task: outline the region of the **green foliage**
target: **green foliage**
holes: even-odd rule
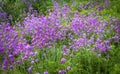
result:
[[[101,11],[100,14],[103,15],[103,17],[107,19],[108,21],[107,17],[112,17],[110,16],[120,19],[120,12],[119,8],[120,10],[119,4],[120,6],[120,1],[118,0],[113,1],[115,0],[111,1],[113,0],[110,1],[110,6]],[[102,5],[103,5],[103,4],[102,3]],[[106,16],[104,16],[104,15],[105,15]]]
[[[23,4],[21,0],[4,0],[4,3],[2,9],[3,7],[3,9],[7,14],[7,16],[11,16],[11,19],[9,20],[12,25],[14,25],[14,22],[16,21],[19,22],[17,21],[22,21],[22,17],[23,19],[24,17],[20,15],[24,13],[23,10],[26,11],[25,5]]]
[[[47,9],[49,9],[53,7],[53,2],[52,4],[51,0],[43,0],[45,1],[41,0],[38,0],[32,4],[33,8],[39,12],[40,14],[41,12],[46,15],[47,13]]]
[[[12,25],[14,25],[15,22],[19,22],[22,21],[25,16],[28,16],[26,15],[29,9],[29,7],[25,4],[27,3],[25,3],[21,0],[4,0],[3,3],[2,9],[7,13],[7,16],[11,16],[13,17],[9,20]],[[42,13],[46,15],[47,13],[47,9],[49,9],[53,7],[53,2],[52,4],[51,0],[43,0],[45,1],[41,0],[36,0],[36,2],[31,2],[30,6],[31,4],[34,10],[38,10],[36,11],[41,14]]]

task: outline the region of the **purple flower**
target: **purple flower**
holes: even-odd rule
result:
[[[61,70],[57,73],[60,74],[65,74],[67,72],[65,70]]]
[[[26,45],[26,50],[33,50],[33,47],[29,45]]]
[[[44,74],[50,74],[48,72],[44,72]]]
[[[13,66],[11,64],[9,68],[12,69],[13,69]]]
[[[26,70],[29,72],[32,72],[32,67],[30,67]]]
[[[31,64],[34,64],[34,60],[33,61],[32,59]]]
[[[61,63],[65,63],[66,61],[65,57],[64,59],[63,57],[61,60]]]
[[[105,7],[109,7],[110,5],[109,0],[104,0],[104,3]]]
[[[8,56],[11,62],[14,62],[14,59],[13,55],[10,55]]]
[[[21,62],[20,61],[16,61],[16,64],[20,65]]]
[[[2,68],[5,69],[8,67],[4,65],[3,64]]]
[[[1,53],[5,50],[3,48],[0,48],[0,53]]]
[[[98,6],[97,9],[98,10],[100,11],[104,9],[102,6]]]
[[[65,50],[67,49],[66,45],[63,45],[62,49]]]
[[[68,65],[67,70],[71,70],[71,66],[69,66]]]
[[[79,7],[80,9],[83,8],[83,4],[80,4]]]
[[[64,52],[62,52],[62,55],[64,56],[68,55]]]
[[[6,67],[7,67],[8,63],[8,61],[9,60],[5,59],[3,61],[3,66]]]

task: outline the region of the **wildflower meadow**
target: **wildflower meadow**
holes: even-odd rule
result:
[[[120,0],[4,0],[0,1],[0,74],[120,74]]]

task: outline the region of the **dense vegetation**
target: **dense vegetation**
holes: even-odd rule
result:
[[[0,1],[0,74],[120,74],[120,18],[120,1],[118,0],[2,0],[4,1]]]

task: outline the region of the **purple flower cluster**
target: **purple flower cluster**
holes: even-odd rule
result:
[[[40,49],[44,48],[45,47],[53,45],[51,44],[53,43],[59,39],[61,40],[65,39],[62,37],[66,34],[67,30],[62,28],[64,27],[61,25],[63,21],[61,21],[61,18],[65,18],[63,19],[67,20],[67,16],[69,15],[67,15],[69,11],[69,7],[66,5],[64,5],[64,6],[61,10],[59,6],[55,1],[54,6],[55,4],[54,9],[54,11],[52,12],[50,12],[49,16],[45,17],[47,16],[37,16],[37,17],[32,14],[30,16],[30,14],[25,18],[23,22],[24,26],[21,31],[21,36],[22,34],[24,39],[24,36],[29,35],[30,35],[31,39],[32,37],[31,42],[33,44],[30,44]]]
[[[75,14],[75,16],[72,21],[71,28],[72,31],[76,35],[77,38],[74,37],[72,40],[74,42],[71,44],[70,48],[74,49],[74,50],[77,50],[78,48],[82,48],[82,49],[86,46],[88,47],[94,44],[95,44],[96,41],[96,38],[99,38],[107,33],[110,33],[107,30],[109,30],[107,26],[110,26],[111,27],[111,25],[108,24],[105,20],[99,21],[100,19],[103,19],[100,17],[96,15],[94,15],[94,13],[88,14],[88,16],[82,15],[82,16],[79,16],[79,14]],[[102,45],[109,46],[109,44],[110,42],[106,44],[104,44],[104,42],[102,43],[102,45],[101,45],[102,46]],[[106,49],[110,49],[110,47],[107,48],[105,47],[101,49],[101,51],[104,49],[105,51]],[[104,38],[102,40],[104,40]],[[105,50],[104,48],[106,48]]]
[[[103,42],[97,42],[99,41],[96,42],[94,50],[98,49],[102,52],[106,52],[106,51],[111,49],[110,45],[110,41],[107,40]]]
[[[11,66],[15,64],[17,60],[15,60],[15,57],[19,57],[17,56],[21,55],[22,57],[18,60],[22,60],[23,57],[24,59],[24,55],[26,55],[27,52],[29,55],[29,56],[26,56],[26,58],[30,56],[30,54],[29,53],[33,48],[33,47],[27,44],[26,43],[24,40],[19,37],[17,32],[15,28],[10,26],[10,24],[8,23],[1,23],[0,28],[0,54],[2,57],[3,62],[2,65],[3,70],[4,69],[8,68],[12,69],[13,67]],[[23,54],[23,56],[22,55],[21,54]]]
[[[14,57],[12,57],[18,55],[15,53],[17,53],[16,49],[18,45],[19,40],[18,37],[17,32],[14,31],[14,27],[13,29],[9,24],[10,23],[1,23],[0,28],[0,53],[3,57],[4,61],[3,59],[3,68],[7,68],[8,64],[8,59],[10,63],[14,62]]]
[[[59,39],[59,36],[57,36],[59,32],[59,29],[62,27],[58,26],[60,24],[58,20],[57,22],[57,19],[54,18],[57,18],[55,15],[51,14],[52,17],[55,17],[51,19],[49,16],[48,18],[43,16],[39,17],[34,17],[33,15],[30,19],[30,17],[25,18],[24,23],[25,27],[24,30],[25,28],[24,35],[30,34],[32,38],[31,43],[32,41],[32,45],[37,47],[38,48],[42,49],[44,47],[51,45],[52,43],[53,42],[57,39]],[[28,34],[25,34],[26,33]]]
[[[8,21],[8,17],[6,12],[0,12],[0,22],[3,22]]]

